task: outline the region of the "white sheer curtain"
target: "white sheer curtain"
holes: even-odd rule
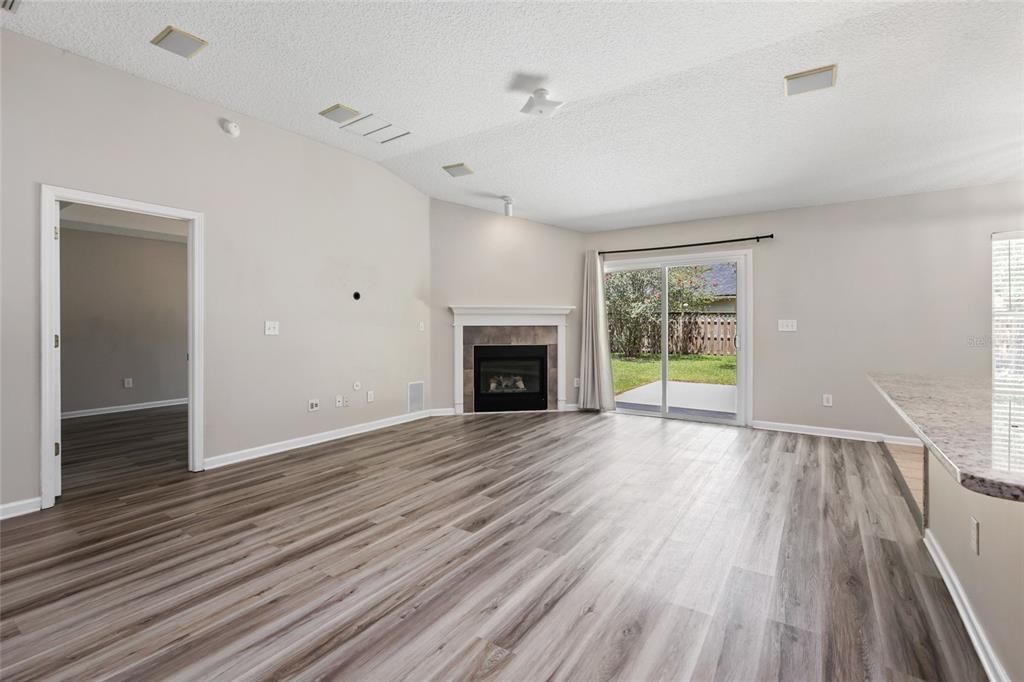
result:
[[[615,410],[611,368],[611,361],[604,293],[603,260],[596,250],[586,252],[584,269],[580,373],[579,408],[586,410]]]

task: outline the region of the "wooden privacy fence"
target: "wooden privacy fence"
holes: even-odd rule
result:
[[[700,354],[720,356],[736,354],[735,337],[736,339],[737,322],[735,313],[718,313],[697,312],[693,313],[670,313],[669,336],[669,354]]]
[[[690,312],[669,312],[669,354],[735,355],[736,313]],[[620,318],[609,316],[610,347],[612,352],[632,356],[660,352],[660,320],[643,317],[626,317]]]

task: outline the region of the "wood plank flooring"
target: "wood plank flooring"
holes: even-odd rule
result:
[[[899,472],[904,480],[918,510],[923,512],[925,495],[925,454],[922,446],[895,445],[889,443],[887,447],[896,464]]]
[[[6,680],[70,679],[268,679],[427,680],[433,679],[574,680],[982,680],[985,675],[901,496],[889,459],[874,444],[631,416],[546,413],[435,418],[200,474],[186,473],[183,409],[171,408],[67,424],[65,496],[56,508],[0,523],[0,677]]]

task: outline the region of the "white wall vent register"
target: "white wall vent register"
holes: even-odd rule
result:
[[[424,382],[419,381],[408,383],[408,412],[411,413],[422,411],[425,407],[425,397]]]

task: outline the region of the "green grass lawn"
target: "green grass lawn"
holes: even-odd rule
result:
[[[669,357],[669,380],[714,384],[736,385],[736,356],[682,355],[674,355]],[[612,366],[614,389],[616,395],[633,388],[660,380],[661,362],[658,356],[625,357],[616,354],[612,359]]]

